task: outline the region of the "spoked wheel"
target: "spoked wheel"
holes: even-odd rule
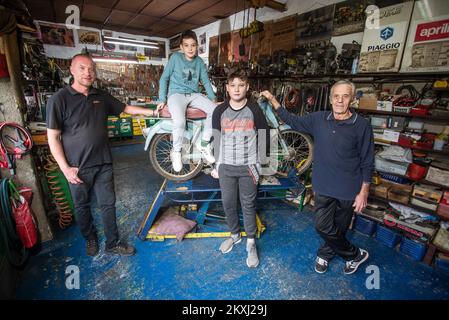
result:
[[[306,171],[311,166],[313,158],[313,143],[311,137],[305,134],[292,130],[285,130],[280,133],[281,136],[286,143],[288,152],[284,153],[279,139],[278,144],[278,153],[271,157],[277,157],[278,164],[276,173],[282,176],[287,176],[291,169],[296,168],[298,173],[300,174]]]
[[[194,178],[202,169],[202,163],[199,158],[197,162],[183,152],[183,169],[179,172],[175,172],[172,166],[172,162],[170,157],[170,153],[172,149],[171,133],[157,134],[151,141],[149,155],[150,153],[150,160],[154,169],[155,169],[157,173],[170,180],[177,181],[184,181]]]

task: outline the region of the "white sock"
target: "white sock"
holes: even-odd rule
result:
[[[240,236],[240,234],[238,233],[236,234],[231,234],[231,238],[232,238],[234,242],[238,240]]]
[[[255,238],[248,238],[247,241],[247,248],[249,248],[253,246],[255,246]]]

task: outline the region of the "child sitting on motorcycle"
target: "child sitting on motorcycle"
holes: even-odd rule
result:
[[[160,79],[159,96],[157,110],[159,111],[167,104],[173,123],[173,130],[172,134],[173,142],[173,148],[170,155],[174,172],[180,172],[183,166],[182,162],[181,153],[186,122],[186,109],[190,106],[204,111],[207,115],[203,132],[201,144],[201,153],[206,162],[210,164],[215,162],[210,142],[212,135],[212,115],[216,106],[214,102],[216,98],[209,80],[206,67],[202,59],[197,56],[197,51],[198,43],[196,34],[193,31],[189,30],[182,33],[181,38],[180,48],[182,52],[175,52],[170,58]],[[208,99],[199,92],[199,81],[201,81],[206,90]]]
[[[270,140],[269,128],[265,117],[262,111],[256,103],[247,99],[247,94],[249,87],[248,78],[244,71],[238,71],[229,75],[226,87],[229,96],[229,100],[218,106],[213,113],[213,122],[215,153],[218,157],[216,167],[212,172],[212,176],[219,179],[223,206],[228,227],[231,233],[231,237],[225,240],[220,247],[220,251],[225,254],[231,251],[234,245],[241,241],[239,218],[237,208],[237,200],[239,197],[243,213],[244,228],[248,237],[246,248],[248,254],[246,261],[248,267],[257,267],[259,263],[255,240],[257,228],[255,203],[261,168],[260,164],[266,163]]]

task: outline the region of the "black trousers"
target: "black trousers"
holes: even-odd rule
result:
[[[112,248],[117,244],[119,237],[116,219],[115,195],[112,164],[106,164],[78,170],[78,176],[84,182],[80,184],[69,184],[70,189],[75,209],[76,220],[83,236],[86,240],[97,239],[97,233],[91,212],[91,203],[93,192],[95,194],[100,211],[104,226],[104,231],[106,239],[106,248]]]
[[[351,222],[354,210],[352,206],[354,201],[341,200],[321,195],[315,193],[315,211],[316,217],[315,228],[318,233],[324,241],[324,242],[318,251],[317,256],[325,260],[329,261],[336,255],[337,255],[348,261],[355,259],[358,254],[359,250],[346,239],[346,234]]]

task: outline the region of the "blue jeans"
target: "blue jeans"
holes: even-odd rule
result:
[[[82,234],[86,240],[97,239],[97,233],[91,212],[91,199],[94,192],[95,194],[100,211],[104,226],[104,231],[106,239],[106,248],[108,249],[113,247],[118,243],[119,237],[116,221],[115,194],[114,185],[112,164],[105,164],[88,168],[80,169],[78,173],[79,178],[84,182],[80,184],[69,184],[70,189],[75,209],[76,220]]]

